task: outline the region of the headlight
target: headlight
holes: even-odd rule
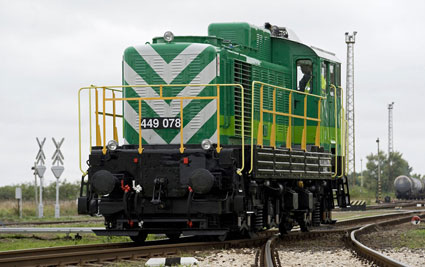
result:
[[[209,150],[212,146],[212,141],[208,139],[204,139],[201,143],[201,147],[205,150]]]
[[[165,41],[169,42],[173,41],[174,37],[173,33],[171,31],[167,31],[165,32],[163,37]]]
[[[115,151],[118,147],[118,142],[114,140],[110,140],[107,145],[108,149],[112,151]]]

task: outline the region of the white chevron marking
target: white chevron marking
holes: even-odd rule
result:
[[[124,101],[124,110],[125,118],[132,128],[138,133],[139,131],[138,124],[139,120],[139,116],[137,112],[133,109],[127,101]],[[166,144],[165,140],[161,139],[163,138],[157,134],[154,130],[150,129],[142,129],[142,136],[145,141],[150,144]]]
[[[180,73],[184,69],[204,50],[211,45],[205,44],[192,44],[187,47],[176,57],[169,63],[167,64],[159,54],[153,49],[151,45],[146,45],[135,47],[136,50],[140,55],[151,67],[165,82],[166,84],[170,84]]]
[[[214,100],[209,103],[183,128],[183,142],[185,143],[193,137],[193,135],[198,131],[192,130],[191,129],[191,125],[194,120],[198,117],[199,117],[201,121],[206,122],[216,113],[216,109],[217,105],[215,100]],[[180,134],[179,134],[169,143],[174,144],[179,144],[180,142]],[[216,140],[212,140],[210,141],[216,142]]]
[[[150,45],[135,47],[137,51],[165,82],[169,84],[205,49],[210,45],[207,44],[191,44],[168,64],[163,59]],[[184,142],[187,142],[202,126],[201,122],[206,122],[216,111],[216,106],[215,101],[212,101],[189,122],[184,128]],[[172,100],[169,106],[164,100],[151,100],[145,102],[161,117],[174,117],[178,115],[180,111],[180,100]],[[189,83],[198,84],[209,84],[216,76],[216,57]],[[139,75],[124,60],[124,80],[130,85],[147,85],[146,81]],[[138,132],[138,124],[139,120],[137,112],[129,105],[125,100],[124,112],[125,118],[134,129]],[[148,144],[165,144],[166,142],[154,130],[148,129],[144,129],[141,134]],[[197,96],[206,87],[194,86],[188,86],[179,92],[177,96]],[[158,93],[151,87],[136,88],[133,90],[141,97],[159,97]],[[180,133],[178,133],[171,143],[176,144],[180,144]],[[183,107],[185,107],[193,100],[183,100]],[[212,138],[216,139],[217,137],[213,135]]]
[[[164,100],[152,100],[150,101],[144,101],[161,117],[174,117],[178,115],[180,111],[180,105],[179,100],[172,100],[169,106]],[[195,80],[197,84],[209,84],[216,76],[216,60],[214,59],[191,81],[192,84]],[[132,85],[147,85],[146,81],[139,75],[124,61],[124,78],[127,84]],[[206,87],[202,86],[188,86],[179,92],[177,96],[196,96]],[[140,97],[159,97],[156,91],[151,87],[137,87],[133,88]],[[183,106],[184,107],[189,104],[191,100],[187,101],[184,101]],[[157,106],[164,107],[158,110]]]

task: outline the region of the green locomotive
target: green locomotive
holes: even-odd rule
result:
[[[125,49],[123,60],[123,86],[87,87],[80,90],[95,91],[96,112],[96,145],[91,145],[87,171],[83,170],[83,176],[78,206],[79,214],[104,215],[106,229],[95,232],[100,235],[127,235],[137,242],[143,242],[149,233],[164,233],[171,238],[178,238],[181,234],[214,235],[224,239],[228,233],[254,234],[259,231],[277,226],[283,234],[298,224],[304,232],[311,227],[333,222],[331,212],[336,202],[341,208],[349,204],[349,198],[345,164],[345,126],[341,84],[341,65],[334,54],[302,43],[289,29],[268,24],[263,28],[244,23],[214,23],[209,25],[208,36],[175,36],[169,31],[162,37],[154,38],[152,43]],[[118,144],[117,118],[122,117],[115,110],[122,106],[123,144]],[[106,129],[112,133],[109,143]]]

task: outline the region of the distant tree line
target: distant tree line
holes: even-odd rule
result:
[[[15,200],[15,187],[21,187],[23,200],[26,201],[34,201],[35,197],[34,182],[30,183],[23,183],[18,185],[4,186],[0,187],[0,200]],[[80,182],[69,182],[65,180],[61,180],[60,185],[59,192],[60,200],[75,200],[79,196],[80,188]],[[48,185],[43,187],[43,200],[56,200],[56,180]]]
[[[366,170],[361,173],[357,173],[356,185],[360,185],[361,178],[363,178],[363,186],[371,190],[376,191],[378,178],[378,162],[380,166],[381,189],[383,193],[390,192],[394,192],[394,179],[401,175],[404,175],[421,179],[425,179],[425,176],[419,175],[421,174],[412,173],[412,167],[410,167],[407,161],[403,157],[402,153],[398,152],[393,152],[389,155],[380,150],[379,156],[378,154],[371,154],[367,156]]]

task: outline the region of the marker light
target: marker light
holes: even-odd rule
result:
[[[110,140],[107,145],[108,149],[112,151],[114,151],[118,148],[118,144],[117,141],[113,140]]]
[[[205,150],[209,150],[212,146],[212,141],[208,139],[204,139],[201,143],[201,147]]]
[[[174,37],[173,33],[171,31],[167,31],[165,32],[163,37],[165,41],[169,42],[173,41]]]

